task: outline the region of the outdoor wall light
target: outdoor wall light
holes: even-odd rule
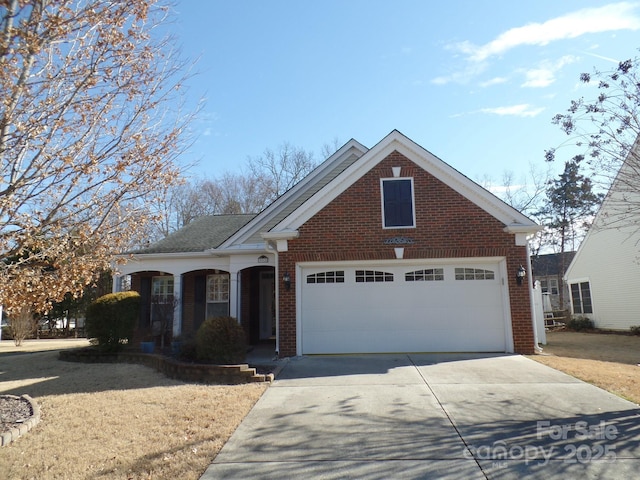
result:
[[[526,271],[522,265],[521,264],[517,271],[516,276],[516,280],[518,285],[522,285],[524,279],[526,275]]]
[[[289,273],[287,272],[285,272],[283,276],[283,282],[286,290],[290,290],[291,286],[291,278]]]

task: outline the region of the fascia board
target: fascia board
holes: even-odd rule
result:
[[[207,251],[200,252],[185,252],[163,253],[156,253],[138,254],[134,253],[130,254],[120,254],[115,256],[115,258],[123,259],[129,261],[138,261],[162,259],[169,259],[173,258],[177,259],[190,258],[207,258],[211,257],[211,253]]]
[[[354,150],[364,155],[369,149],[354,139],[351,139],[332,155],[319,165],[312,172],[277,199],[249,222],[221,244],[218,248],[225,248],[237,243],[241,243],[243,238],[247,238],[260,231],[265,224],[272,218],[288,206],[288,204],[307,188],[314,184],[313,183],[321,178],[337,164],[344,160],[345,156],[351,154]]]
[[[506,225],[520,225],[535,228],[537,224],[524,215],[514,209],[443,161],[396,130],[394,130],[352,165],[285,219],[273,228],[272,231],[287,230],[296,230],[376,165],[394,151],[401,153],[438,179],[471,201]]]

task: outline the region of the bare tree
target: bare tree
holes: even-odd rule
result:
[[[342,141],[341,143],[339,139],[336,135],[330,142],[327,142],[322,145],[321,152],[322,158],[325,159],[329,158],[332,155],[342,146]]]
[[[147,230],[147,240],[154,240],[162,238],[185,226],[197,217],[208,215],[231,214],[247,214],[258,213],[311,172],[316,165],[312,153],[285,142],[277,152],[267,148],[263,155],[258,157],[248,157],[245,170],[238,173],[226,172],[212,179],[191,180],[170,190],[151,207],[155,215],[156,221],[151,229]]]
[[[25,305],[17,309],[14,309],[13,314],[9,320],[9,331],[16,346],[21,346],[23,341],[36,331],[36,322],[30,307]]]
[[[609,197],[608,204],[610,216],[600,222],[599,228],[615,228],[625,226],[640,228],[638,220],[640,213],[640,146],[637,142],[640,134],[640,56],[619,63],[617,67],[609,71],[595,71],[591,74],[585,73],[581,74],[580,79],[584,84],[597,84],[597,95],[590,99],[581,98],[572,101],[566,112],[553,117],[553,123],[558,125],[569,137],[566,143],[557,149],[553,148],[546,152],[546,160],[553,161],[563,150],[568,149],[574,162],[581,162],[590,168],[589,176],[597,190],[606,191],[615,181],[615,194]]]
[[[248,157],[248,167],[250,174],[258,182],[262,182],[262,186],[267,190],[268,194],[264,206],[277,198],[291,188],[313,170],[316,165],[312,152],[308,152],[301,148],[293,146],[286,141],[279,148],[277,152],[267,148],[261,157]]]
[[[0,4],[0,256],[0,276],[0,302],[10,311],[21,312],[25,305],[35,312],[48,309],[50,302],[62,299],[67,292],[78,294],[108,266],[111,254],[130,246],[150,218],[148,205],[180,176],[175,159],[185,144],[184,130],[190,116],[180,113],[179,90],[185,65],[178,59],[170,38],[158,38],[154,29],[164,21],[169,9],[153,0],[102,1],[98,0],[37,0],[27,1],[9,0]]]

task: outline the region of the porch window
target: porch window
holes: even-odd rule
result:
[[[174,292],[174,280],[173,276],[158,276],[152,278],[152,295],[155,301],[159,303],[167,303],[172,300]]]
[[[150,321],[154,335],[160,335],[163,330],[167,330],[171,324],[173,318],[174,302],[174,276],[157,276],[152,278],[151,316]]]
[[[229,314],[229,287],[230,289],[229,275],[225,273],[223,274],[213,274],[207,276],[207,284],[206,297],[207,301],[206,314],[206,318],[221,316],[225,316]]]
[[[395,178],[391,179],[381,179],[383,218],[383,228],[411,228],[415,227],[414,197],[413,192],[413,178]]]
[[[572,283],[570,287],[573,311],[574,314],[589,314],[593,313],[592,303],[591,299],[590,286],[589,282]]]

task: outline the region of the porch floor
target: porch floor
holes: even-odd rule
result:
[[[273,341],[269,341],[250,346],[250,351],[247,352],[246,359],[246,363],[253,365],[265,365],[277,363],[278,360],[276,356],[275,345],[275,340]]]

